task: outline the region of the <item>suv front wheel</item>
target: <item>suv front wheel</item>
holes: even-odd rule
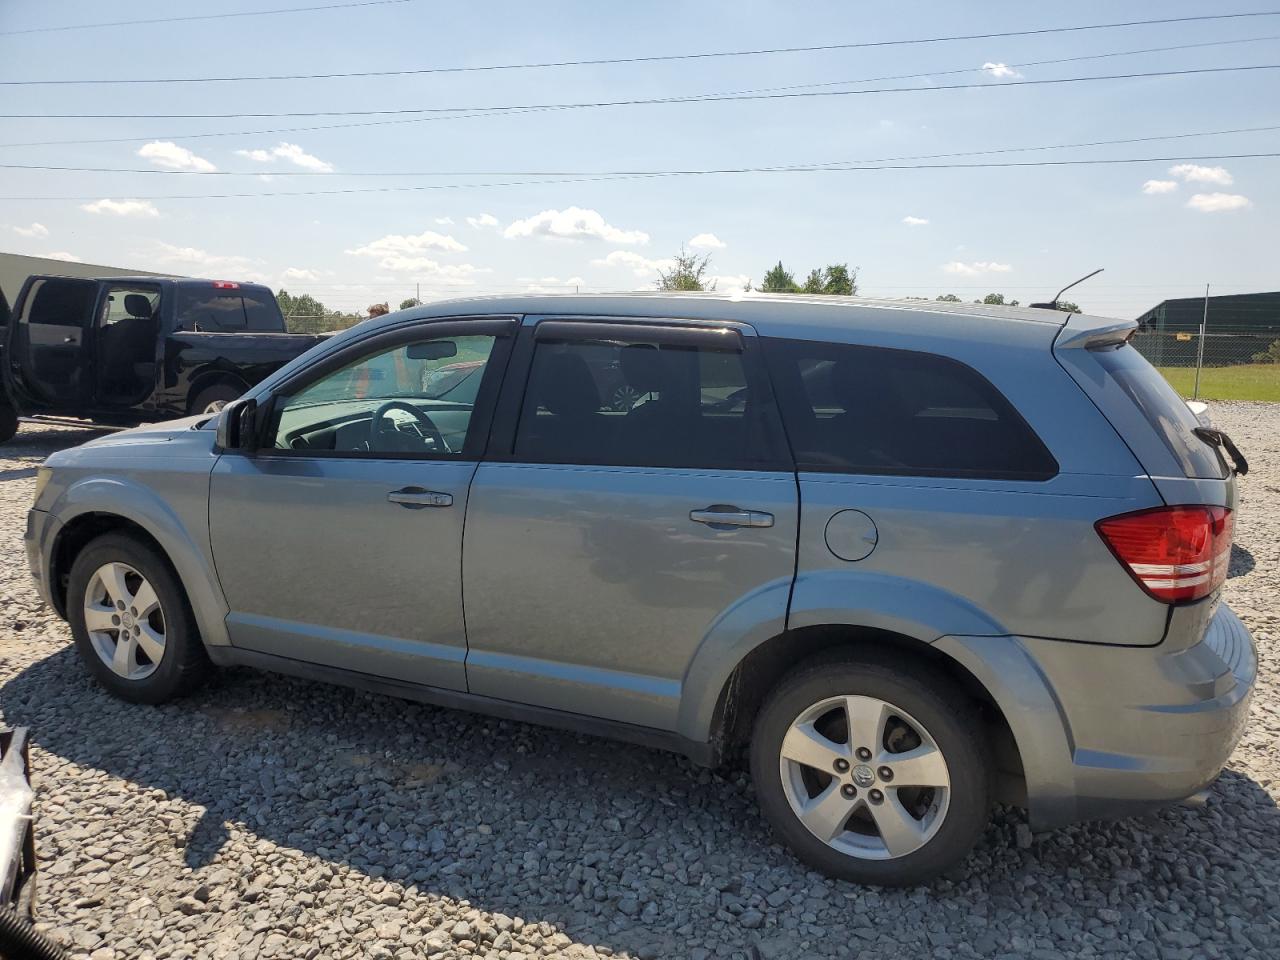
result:
[[[988,821],[991,768],[975,707],[943,676],[908,660],[826,660],[800,666],[774,688],[757,717],[751,748],[751,769],[761,807],[781,838],[802,860],[829,876],[868,884],[900,886],[928,882],[967,856]]]
[[[206,674],[210,665],[185,595],[168,562],[151,547],[125,534],[108,534],[91,541],[75,559],[70,572],[66,605],[69,622],[79,653],[98,681],[114,695],[133,702],[161,703],[192,690]]]

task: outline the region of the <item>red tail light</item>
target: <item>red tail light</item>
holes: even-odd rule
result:
[[[216,289],[224,289],[228,290],[239,289],[239,285],[237,282],[225,281],[213,281],[212,286]]]
[[[1103,540],[1142,588],[1155,599],[1168,603],[1188,602],[1204,597],[1218,589],[1226,579],[1233,533],[1233,516],[1229,509],[1218,506],[1173,506],[1146,510],[1099,521],[1096,527]]]

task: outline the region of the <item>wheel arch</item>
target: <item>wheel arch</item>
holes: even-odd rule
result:
[[[783,676],[800,663],[823,657],[868,656],[920,663],[943,675],[976,705],[985,726],[997,773],[996,793],[1003,801],[1023,803],[1025,788],[1022,758],[1018,742],[1002,705],[982,681],[960,661],[930,643],[913,636],[876,627],[834,622],[814,624],[781,631],[749,649],[731,670],[717,694],[708,732],[720,755],[731,756],[742,751],[748,743],[755,718],[769,693]]]
[[[66,617],[67,577],[75,557],[90,541],[103,534],[113,532],[127,533],[152,547],[170,566],[188,599],[205,645],[227,645],[229,641],[225,627],[226,607],[208,549],[199,545],[173,510],[143,488],[118,480],[92,479],[70,486],[51,508],[62,523],[49,549],[49,585],[51,600],[60,616]]]
[[[202,371],[192,378],[187,393],[185,406],[189,414],[201,412],[194,409],[195,401],[201,393],[210,388],[216,386],[225,385],[237,390],[241,394],[250,389],[251,385],[243,377],[236,373],[222,368],[209,368]]]

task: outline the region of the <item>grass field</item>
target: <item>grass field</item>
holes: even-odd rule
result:
[[[1199,397],[1204,400],[1243,400],[1280,402],[1280,364],[1246,364],[1224,367],[1206,367],[1201,371]],[[1183,367],[1158,367],[1160,371],[1177,391],[1186,398],[1192,397],[1195,380],[1195,369]]]

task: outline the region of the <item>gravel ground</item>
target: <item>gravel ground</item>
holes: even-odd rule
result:
[[[1213,413],[1250,458],[1227,596],[1256,635],[1263,663],[1250,728],[1203,810],[1178,809],[1115,824],[1083,825],[1032,839],[1017,812],[999,811],[975,854],[956,875],[925,889],[892,892],[855,888],[810,874],[770,839],[742,771],[707,772],[663,753],[273,676],[232,670],[187,702],[157,709],[113,701],[88,681],[71,648],[67,627],[42,606],[28,581],[20,540],[35,467],[52,450],[87,438],[83,432],[27,428],[0,452],[0,522],[6,548],[0,568],[0,597],[7,626],[0,638],[0,703],[5,721],[32,727],[37,785],[41,919],[80,958],[239,957],[878,957],[1280,957],[1280,602],[1280,405],[1222,404]]]

